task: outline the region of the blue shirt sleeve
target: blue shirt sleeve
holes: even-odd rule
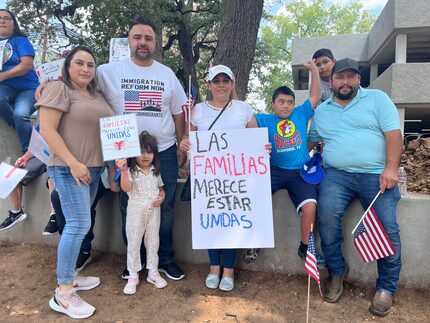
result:
[[[263,127],[267,126],[265,124],[265,116],[267,115],[263,114],[257,114],[255,115],[258,126],[259,127]]]
[[[378,113],[378,120],[382,131],[385,132],[400,129],[400,120],[398,112],[396,107],[386,93],[382,91],[378,91],[377,103]]]
[[[25,37],[20,37],[19,42],[17,42],[17,44],[16,48],[18,52],[19,57],[28,56],[34,57],[35,55],[34,49],[32,45],[29,40]]]

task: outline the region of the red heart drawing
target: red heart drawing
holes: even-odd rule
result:
[[[115,142],[114,145],[116,146],[117,150],[121,150],[123,145],[124,145],[125,142],[123,141],[118,141],[120,142]]]

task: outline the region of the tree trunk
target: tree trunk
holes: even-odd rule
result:
[[[162,35],[163,25],[161,17],[162,16],[158,13],[160,4],[158,1],[154,0],[149,0],[147,4],[149,9],[148,8],[148,13],[146,13],[151,19],[154,23],[158,29],[157,33],[156,34],[156,51],[153,57],[158,62],[162,63],[163,59],[162,41],[163,39]]]
[[[263,8],[264,0],[224,0],[223,14],[217,48],[215,54],[213,65],[222,64],[231,68],[236,78],[236,85],[239,98],[244,101],[246,95],[250,72],[255,51],[258,30]]]

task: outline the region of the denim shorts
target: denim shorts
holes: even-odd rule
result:
[[[280,189],[287,189],[290,197],[298,213],[302,206],[308,203],[317,203],[317,189],[316,185],[305,182],[299,173],[299,170],[294,170],[284,169],[277,167],[271,166],[271,184],[272,194],[273,194]]]

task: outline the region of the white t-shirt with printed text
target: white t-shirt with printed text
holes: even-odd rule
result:
[[[97,75],[100,89],[113,110],[115,114],[119,115],[132,113],[136,114],[139,133],[145,130],[157,138],[159,152],[163,151],[172,146],[176,141],[175,126],[173,116],[183,113],[182,106],[187,100],[185,93],[179,81],[171,69],[155,60],[151,66],[145,67],[137,66],[130,58],[124,60],[99,66],[97,70]]]

